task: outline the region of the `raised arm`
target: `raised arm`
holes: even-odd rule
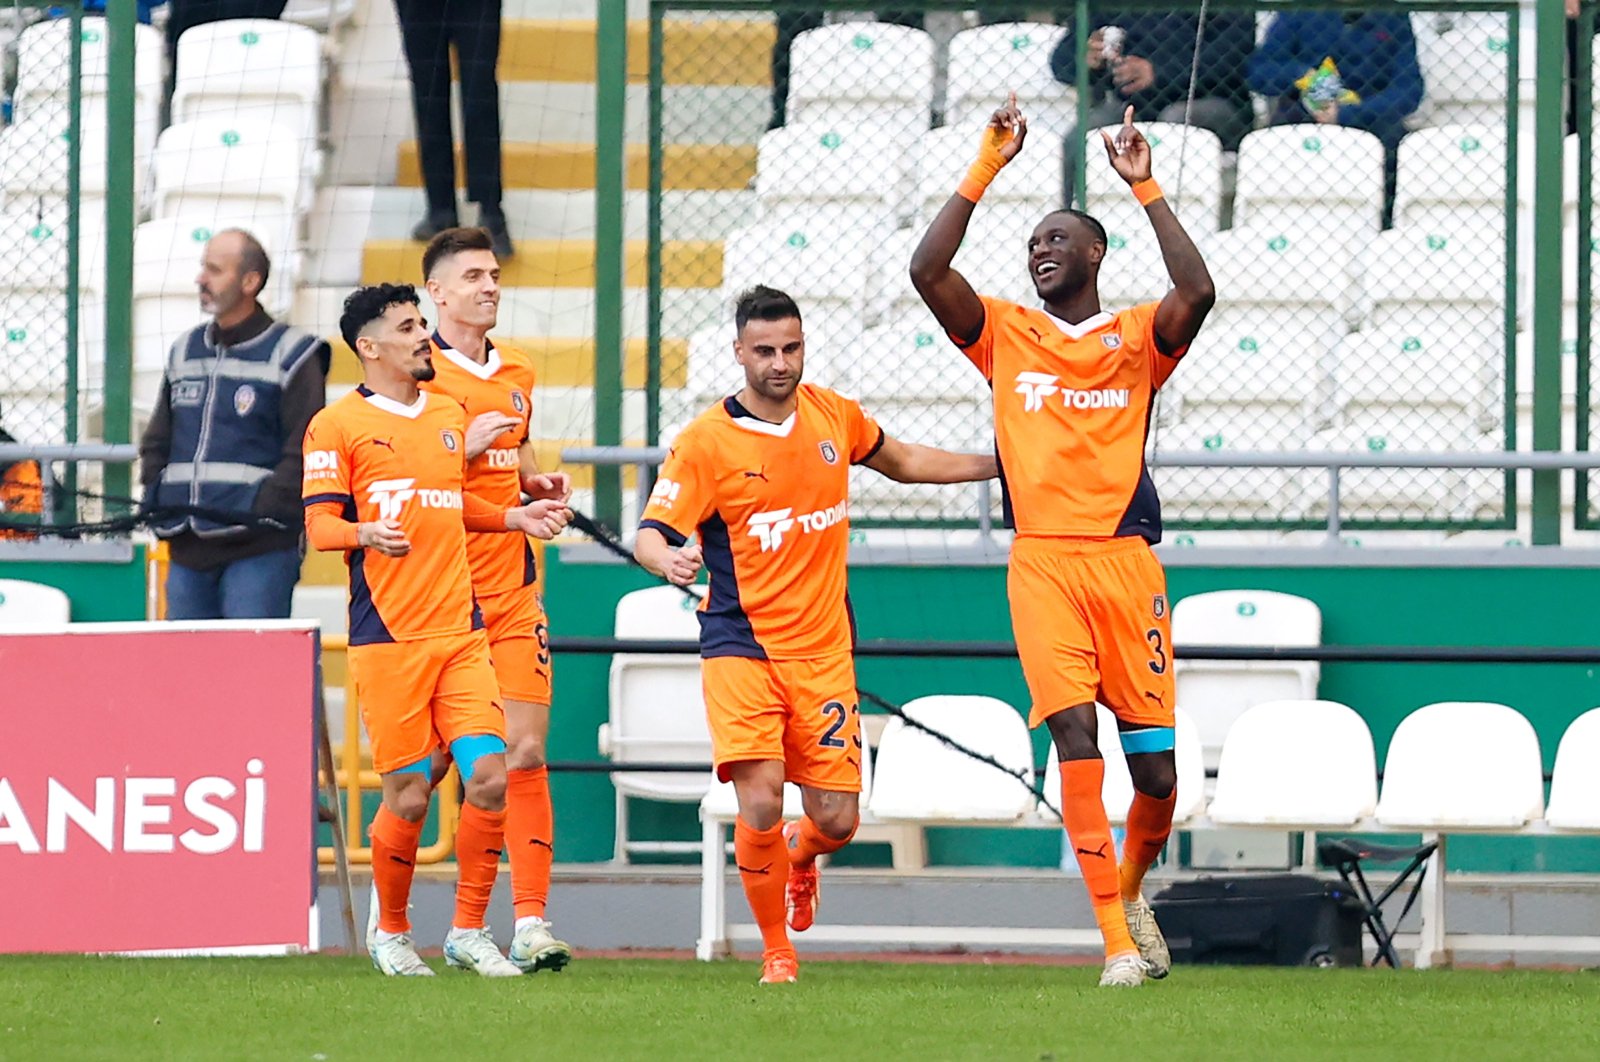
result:
[[[1014,92],[1006,105],[994,112],[984,132],[977,158],[956,191],[938,213],[913,253],[910,265],[910,277],[917,291],[946,332],[966,342],[975,339],[982,328],[985,308],[967,280],[951,267],[977,203],[993,178],[1020,150],[1026,135],[1026,122],[1017,107]]]
[[[876,453],[863,462],[866,466],[896,482],[941,484],[975,481],[996,478],[999,472],[995,455],[976,455],[959,453],[901,441],[885,436]]]
[[[1136,198],[1142,203],[1154,230],[1173,287],[1161,301],[1154,318],[1154,331],[1161,353],[1175,356],[1191,343],[1216,300],[1214,284],[1200,252],[1175,215],[1152,176],[1150,145],[1132,124],[1133,109],[1130,105],[1125,112],[1124,124],[1115,139],[1101,131],[1110,164],[1130,186]]]

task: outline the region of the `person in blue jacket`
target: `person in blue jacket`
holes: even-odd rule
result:
[[[1385,146],[1385,226],[1389,223],[1394,189],[1396,149],[1406,130],[1405,119],[1419,108],[1425,90],[1409,19],[1404,13],[1316,11],[1287,11],[1279,13],[1248,61],[1248,80],[1251,90],[1271,100],[1270,124],[1300,123],[1333,124],[1368,130],[1377,136]],[[1336,83],[1326,75],[1336,73]]]

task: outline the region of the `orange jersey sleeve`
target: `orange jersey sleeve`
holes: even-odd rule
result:
[[[319,539],[319,548],[345,548],[350,577],[350,645],[413,640],[468,632],[479,625],[467,561],[463,508],[465,421],[460,406],[426,393],[411,407],[372,394],[362,387],[322,410],[312,420],[305,439],[303,494],[309,533]],[[379,520],[396,520],[412,548],[397,558],[354,546],[353,526]]]
[[[521,500],[520,447],[529,440],[535,371],[532,361],[518,349],[489,342],[487,363],[480,363],[448,346],[436,331],[433,338],[435,377],[421,386],[456,403],[463,409],[467,425],[484,413],[499,413],[515,419],[518,423],[501,434],[485,452],[468,460],[464,490],[503,510],[517,506]],[[485,596],[530,585],[536,580],[532,549],[524,535],[474,530],[468,537],[467,549],[475,591]]]
[[[1011,523],[1021,535],[1103,538],[1136,535],[1159,542],[1161,525],[1158,497],[1144,461],[1144,448],[1155,392],[1175,367],[1178,358],[1160,354],[1154,333],[1155,303],[1114,314],[1103,312],[1073,325],[1042,311],[985,297],[986,317],[982,333],[967,352],[990,379],[1006,509]]]
[[[985,310],[983,325],[977,337],[970,343],[963,342],[965,337],[949,334],[950,339],[984,376],[985,380],[991,380],[993,376],[994,324],[1000,311],[1014,305],[988,296],[979,296]]]
[[[676,545],[698,534],[711,588],[701,608],[702,655],[771,659],[814,659],[850,650],[854,631],[846,593],[849,466],[870,456],[881,443],[882,429],[855,403],[825,389],[802,384],[795,413],[781,425],[758,420],[731,398],[719,403],[683,430],[664,465],[640,527],[654,527]]]

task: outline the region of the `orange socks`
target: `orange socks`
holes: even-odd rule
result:
[[[511,868],[512,895],[516,919],[544,916],[549,892],[553,854],[553,815],[547,769],[543,766],[529,770],[509,770],[508,777],[505,840]]]
[[[409,932],[408,903],[423,822],[409,822],[392,813],[386,806],[380,806],[369,829],[369,836],[372,849],[372,872],[380,910],[378,927],[382,932],[401,933]]]
[[[781,823],[767,830],[755,830],[741,818],[735,822],[735,858],[750,908],[762,935],[765,955],[794,952],[787,936],[785,900],[789,861],[785,849]]]
[[[1062,809],[1065,826],[1091,898],[1096,919],[1105,941],[1107,957],[1137,949],[1128,931],[1121,903],[1117,858],[1101,796],[1104,777],[1104,761],[1099,758],[1062,761]]]
[[[501,858],[506,818],[506,812],[490,812],[465,802],[461,809],[456,838],[456,854],[458,865],[455,914],[452,926],[457,929],[482,929]]]
[[[1175,804],[1175,790],[1160,800],[1136,790],[1128,814],[1122,862],[1119,871],[1120,896],[1124,900],[1134,900],[1140,893],[1143,879],[1147,870],[1159,856],[1170,835]]]
[[[803,816],[788,839],[788,859],[791,864],[804,866],[814,861],[817,856],[831,853],[840,849],[849,843],[859,825],[859,817],[846,838],[837,840],[822,833],[808,816]]]

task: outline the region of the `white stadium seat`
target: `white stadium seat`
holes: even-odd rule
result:
[[[1295,125],[1266,128],[1249,133],[1242,140],[1238,156],[1234,224],[1289,226],[1317,219],[1333,233],[1377,231],[1381,223],[1384,188],[1382,143],[1372,133],[1347,127]]]
[[[1435,124],[1472,123],[1496,126],[1505,123],[1510,40],[1503,13],[1474,12],[1456,16],[1456,25],[1446,31],[1418,35],[1418,60],[1423,76],[1430,120]]]
[[[877,241],[872,234],[850,227],[839,228],[828,216],[793,212],[781,218],[737,230],[724,243],[723,290],[730,299],[753,284],[766,284],[786,291],[801,304],[806,321],[834,325],[846,321],[861,322],[865,314],[868,279],[868,256]]]
[[[1205,813],[1205,770],[1199,738],[1192,718],[1181,707],[1175,710],[1174,752],[1177,777],[1173,824],[1180,827]],[[1133,783],[1121,745],[1115,715],[1105,706],[1096,704],[1097,745],[1105,766],[1101,800],[1112,826],[1124,826],[1134,793]],[[1047,767],[1042,793],[1052,806],[1059,808],[1061,801],[1061,769],[1056,748],[1052,745],[1046,749]]]
[[[1207,813],[1213,822],[1223,825],[1321,829],[1349,827],[1373,814],[1377,803],[1376,761],[1371,733],[1361,716],[1345,705],[1327,700],[1288,699],[1258,703],[1241,714],[1229,728],[1222,748],[1215,791]]]
[[[47,396],[10,394],[4,398],[5,426],[21,443],[56,444],[66,442],[66,411],[64,398],[59,394]]]
[[[1231,725],[1250,707],[1275,700],[1315,700],[1321,668],[1313,661],[1220,661],[1179,659],[1174,663],[1178,702],[1195,720],[1208,767],[1217,764]],[[1273,591],[1251,589],[1201,593],[1182,598],[1172,608],[1172,637],[1176,644],[1294,647],[1313,647],[1321,644],[1321,613],[1317,605],[1308,599]]]
[[[40,21],[26,28],[17,40],[17,82],[14,94],[15,113],[18,120],[50,112],[66,113],[70,106],[71,20],[63,18]],[[148,25],[135,25],[135,108],[136,138],[149,152],[156,138],[164,89],[165,41],[160,31]],[[107,63],[109,51],[105,19],[85,16],[80,23],[80,92],[85,108],[102,103],[108,90]]]
[[[36,110],[0,131],[0,186],[10,203],[29,202],[42,198],[66,203],[71,165],[70,116],[63,110]],[[107,116],[104,98],[86,99],[80,111],[79,190],[85,211],[103,212],[106,183]],[[138,129],[135,138],[134,187],[137,200],[143,198],[153,144],[149,131]]]
[[[1328,335],[1306,330],[1301,322],[1280,322],[1269,308],[1257,308],[1253,312],[1228,314],[1206,323],[1172,378],[1186,416],[1197,409],[1209,416],[1224,412],[1260,414],[1280,423],[1326,424],[1331,411],[1331,378],[1327,361]]]
[[[1425,468],[1344,469],[1339,477],[1342,518],[1374,521],[1471,520],[1498,515],[1504,506],[1504,474],[1498,471]],[[1392,412],[1382,416],[1372,414],[1347,418],[1344,426],[1316,435],[1307,446],[1310,450],[1344,453],[1498,451],[1502,440],[1490,435],[1461,431],[1457,426],[1428,424]],[[1320,468],[1303,472],[1301,506],[1318,520],[1325,518],[1328,489],[1328,474]]]
[[[1019,779],[953,750],[932,736],[895,719],[885,728],[878,748],[871,812],[880,821],[935,821],[1002,824],[1019,822],[1033,811],[1037,803]],[[1006,702],[983,696],[929,696],[916,699],[902,706],[906,716],[1023,775],[1028,787],[1033,783],[1033,754],[1025,718]]]
[[[1098,288],[1103,305],[1114,310],[1162,299],[1171,285],[1158,243],[1148,222],[1129,224],[1119,229],[1107,224],[1107,249],[1100,265]]]
[[[1151,146],[1152,162],[1161,174],[1170,204],[1192,232],[1208,232],[1217,230],[1222,196],[1222,145],[1216,133],[1202,127],[1150,121],[1137,126]],[[1085,184],[1088,210],[1104,223],[1115,212],[1144,223],[1143,210],[1129,193],[1128,186],[1105,161],[1099,129],[1088,132]],[[1104,130],[1114,136],[1120,126],[1108,126]]]
[[[1440,217],[1457,219],[1463,227],[1483,227],[1504,231],[1507,151],[1504,128],[1490,126],[1441,126],[1416,130],[1405,137],[1399,145],[1395,214],[1397,226],[1436,223]]]
[[[0,291],[0,399],[27,393],[45,396],[64,393],[67,373],[67,327],[66,300],[63,294],[16,293]]]
[[[237,124],[280,125],[291,131],[305,153],[315,147],[323,78],[321,38],[313,29],[277,20],[239,19],[204,24],[187,29],[178,41],[172,107],[174,123],[213,117]]]
[[[841,227],[854,223],[868,226],[893,212],[906,191],[909,138],[889,128],[841,121],[793,124],[763,133],[758,150],[756,191],[764,213],[769,216],[799,207],[812,213],[834,215]],[[886,171],[886,161],[894,170]]]
[[[618,765],[634,762],[710,762],[711,748],[701,685],[699,656],[689,654],[624,654],[614,655],[610,670],[609,718],[599,732],[600,752]],[[694,600],[675,586],[658,586],[625,594],[617,603],[614,635],[622,639],[699,639],[699,625]],[[708,773],[619,772],[611,775],[616,794],[616,860],[626,862],[629,852],[650,850],[650,843],[631,841],[627,829],[627,798],[697,804],[705,795],[714,776]]]
[[[1376,819],[1390,829],[1448,832],[1452,830],[1492,831],[1520,829],[1543,814],[1543,777],[1539,741],[1530,722],[1513,709],[1502,704],[1478,702],[1441,702],[1421,707],[1401,721],[1390,741]]]
[[[980,373],[946,334],[929,312],[924,311],[897,319],[886,325],[867,330],[862,337],[860,364],[854,376],[854,389],[862,401],[917,399],[970,398],[982,392],[986,386]]]
[[[920,30],[879,22],[844,22],[818,28],[797,35],[791,48],[787,114],[789,121],[808,121],[820,115],[843,116],[855,121],[869,121],[906,129],[926,129],[930,127],[934,64],[932,37]]]
[[[1188,523],[1221,519],[1278,521],[1298,518],[1298,498],[1293,489],[1296,478],[1291,470],[1275,468],[1185,468],[1157,467],[1152,473],[1168,523]],[[1302,449],[1309,434],[1303,423],[1265,423],[1258,414],[1235,415],[1219,412],[1209,416],[1197,415],[1182,419],[1176,426],[1152,428],[1147,452],[1155,458],[1168,453],[1243,453]]]
[[[1016,91],[1019,105],[1029,124],[1029,153],[1034,150],[1033,138],[1044,132],[1060,137],[1076,124],[1076,89],[1055,80],[1050,64],[1051,55],[1066,29],[1052,24],[1017,22],[980,26],[957,33],[950,41],[946,95],[946,118],[951,124],[986,122],[993,111],[1005,103],[1004,92]],[[1056,153],[1058,171],[1060,153]]]
[[[44,629],[70,622],[70,600],[67,594],[54,587],[28,581],[0,578],[0,632],[16,633]]]
[[[1504,403],[1502,343],[1496,335],[1436,327],[1415,321],[1415,326],[1393,325],[1350,334],[1341,341],[1334,355],[1339,410],[1345,415],[1360,418],[1388,414],[1421,426],[1451,425],[1456,431],[1489,430],[1499,422]]]
[[[1504,333],[1505,277],[1505,251],[1503,235],[1466,226],[1452,230],[1440,228],[1395,228],[1377,235],[1363,254],[1362,297],[1366,320],[1377,326],[1446,327],[1500,337]]]
[[[1600,830],[1600,770],[1595,769],[1600,760],[1600,708],[1586,711],[1569,725],[1562,736],[1556,755],[1546,819],[1550,826],[1557,829],[1592,832]]]
[[[1353,313],[1355,289],[1352,272],[1356,253],[1372,235],[1364,231],[1337,231],[1308,218],[1280,218],[1283,224],[1251,223],[1205,238],[1201,247],[1217,290],[1218,304],[1224,313],[1240,312],[1245,308],[1271,307],[1272,318],[1282,324],[1287,310],[1303,321],[1309,314],[1324,319],[1328,327],[1336,328]],[[1318,335],[1316,341],[1331,344],[1333,337]]]
[[[1029,276],[1027,242],[1041,215],[1032,205],[1009,203],[976,213],[952,264],[954,269],[964,276],[977,293],[1032,306],[1039,305],[1033,283]],[[867,307],[867,320],[878,325],[925,312],[926,306],[909,278],[909,261],[924,232],[919,226],[887,233],[872,253],[873,272]]]
[[[42,214],[36,209],[12,209],[0,212],[0,292],[38,292],[58,295],[65,289],[72,228],[59,210]],[[78,280],[80,289],[95,292],[102,290],[104,275],[104,243],[103,222],[86,215],[79,218],[78,233],[79,271]]]
[[[975,220],[997,212],[996,207],[1019,208],[1036,222],[1060,204],[1063,189],[1061,137],[1048,132],[1030,130],[1026,150],[1000,171],[984,194],[982,203],[975,213]],[[950,125],[922,133],[915,146],[916,201],[923,217],[931,220],[955,191],[975,156],[984,124],[971,122]]]

